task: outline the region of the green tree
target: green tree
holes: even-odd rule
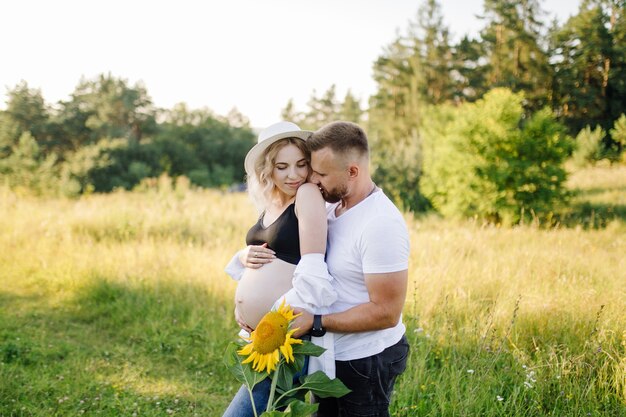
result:
[[[313,93],[307,103],[308,111],[305,112],[304,117],[300,120],[301,128],[311,130],[315,130],[326,124],[336,120],[339,118],[340,110],[341,106],[336,97],[336,87],[334,84],[318,98],[314,89]]]
[[[606,135],[606,133],[599,124],[593,131],[590,126],[587,126],[580,131],[576,137],[575,144],[575,149],[572,155],[573,161],[579,166],[592,165],[603,158],[605,156],[605,152],[602,141]]]
[[[161,169],[171,176],[186,175],[197,185],[206,186],[230,185],[235,182],[243,182],[245,173],[243,167],[243,162],[246,154],[255,142],[255,135],[249,127],[236,127],[217,117],[210,110],[189,110],[184,104],[180,104],[162,114],[164,121],[160,126],[160,132],[155,136],[154,145],[159,149]]]
[[[126,80],[114,77],[110,74],[101,74],[94,80],[81,80],[75,90],[69,103],[63,103],[64,110],[68,110],[68,114],[62,117],[81,130],[87,128],[90,133],[90,143],[95,142],[102,138],[123,138],[139,142],[145,136],[156,132],[155,110],[145,87],[140,83],[131,86]],[[75,122],[71,120],[71,115],[79,119]]]
[[[14,88],[8,91],[8,99],[6,103],[7,106],[5,112],[4,123],[12,126],[13,133],[11,135],[15,145],[22,134],[28,132],[41,148],[42,152],[47,153],[51,151],[53,147],[53,139],[50,134],[50,112],[39,89],[31,89],[24,80]],[[5,136],[5,141],[10,139]],[[5,129],[5,134],[9,133]]]
[[[345,96],[343,101],[340,106],[339,115],[339,119],[356,123],[360,123],[362,120],[364,112],[361,108],[360,101],[351,93],[350,89],[348,89]]]
[[[244,115],[234,106],[227,114],[222,120],[232,127],[239,128],[250,128],[250,122],[248,118]]]
[[[449,45],[449,33],[443,22],[439,4],[434,0],[428,0],[420,7],[416,22],[410,22],[408,34],[397,39],[386,48],[384,54],[378,58],[374,65],[374,78],[377,84],[377,92],[370,98],[369,121],[369,133],[372,149],[372,163],[374,170],[373,179],[390,194],[400,206],[408,210],[422,210],[427,207],[427,203],[420,193],[420,180],[422,159],[421,138],[419,131],[423,118],[423,113],[429,104],[438,104],[453,100],[456,95],[453,76],[455,68],[451,61],[452,51]]]
[[[547,52],[542,47],[543,39],[541,34],[544,28],[542,24],[537,17],[542,11],[538,0],[484,0],[484,14],[482,18],[487,23],[481,32],[481,40],[482,56],[485,62],[484,74],[487,88],[506,87],[515,92],[523,91],[526,99],[525,107],[532,111],[539,109],[548,104],[549,83],[551,79]]]
[[[610,133],[612,137],[614,142],[619,146],[622,151],[626,146],[626,114],[623,114],[615,121],[613,129],[611,129]]]
[[[281,118],[286,121],[290,121],[298,125],[303,128],[302,124],[303,118],[304,120],[304,115],[296,110],[295,105],[291,97],[285,107],[281,111]]]
[[[567,194],[564,185],[566,173],[562,166],[562,162],[571,150],[571,144],[563,126],[557,122],[550,110],[544,109],[525,119],[523,107],[523,96],[506,89],[494,89],[475,103],[467,103],[456,108],[441,109],[438,117],[429,118],[435,126],[426,128],[422,132],[425,141],[423,191],[438,211],[449,217],[477,217],[497,223],[512,224],[525,217],[549,218]]]
[[[281,115],[282,119],[296,123],[303,129],[314,130],[326,124],[336,120],[344,120],[359,123],[363,120],[364,111],[361,107],[360,101],[353,95],[350,89],[348,89],[343,101],[339,101],[336,97],[336,86],[332,85],[322,96],[317,97],[314,89],[307,104],[307,109],[303,112],[296,110],[293,99],[289,99],[288,103],[281,111]]]
[[[0,111],[0,160],[9,156],[12,151],[12,146],[16,144],[20,136],[20,127],[11,117],[6,111]]]
[[[612,39],[612,54],[609,71],[610,71],[607,83],[607,91],[608,111],[610,119],[614,122],[623,116],[626,112],[626,3],[622,0],[614,0],[608,2],[607,8],[609,15],[609,29]],[[618,138],[614,137],[611,130],[612,146],[616,146],[619,152],[623,150],[626,143]]]
[[[480,98],[488,89],[488,84],[486,80],[487,67],[484,65],[483,50],[480,39],[473,39],[466,35],[452,49],[453,53],[452,66],[452,76],[455,81],[454,98],[454,102],[473,102]]]
[[[35,139],[29,131],[25,131],[20,136],[16,144],[13,145],[10,153],[7,157],[0,159],[0,176],[4,177],[10,187],[24,189],[37,194],[53,194],[57,188],[58,179],[58,175],[55,164],[56,158],[55,154],[46,155],[42,152],[40,147]]]
[[[607,131],[615,120],[626,110],[626,23],[624,19],[624,2],[608,2],[604,0],[585,0],[581,4],[578,14],[570,18],[563,27],[553,33],[555,81],[554,92],[554,106],[567,123],[571,131],[576,132],[586,125],[599,125]]]

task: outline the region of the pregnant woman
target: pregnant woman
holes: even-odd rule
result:
[[[266,313],[285,296],[288,304],[312,310],[330,305],[336,298],[324,260],[326,245],[327,221],[324,201],[317,186],[307,182],[310,172],[310,154],[306,147],[306,139],[312,134],[289,122],[280,122],[269,127],[259,133],[258,142],[248,153],[245,159],[249,195],[261,211],[259,219],[248,232],[246,238],[247,247],[236,254],[225,270],[239,282],[235,297],[235,317],[242,329],[250,333]],[[252,416],[253,412],[246,389],[242,386],[223,416]],[[253,392],[257,408],[261,410],[269,392],[269,378],[255,387]]]

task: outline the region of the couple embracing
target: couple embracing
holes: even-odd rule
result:
[[[257,223],[250,229],[246,237],[247,246],[235,255],[225,270],[239,281],[235,298],[235,317],[243,332],[252,332],[263,315],[284,300],[300,314],[294,321],[295,337],[312,337],[313,342],[327,349],[320,358],[310,357],[308,372],[323,371],[331,378],[338,377],[352,392],[340,398],[313,398],[319,405],[317,416],[388,416],[390,399],[396,377],[404,371],[409,350],[401,315],[406,295],[408,278],[409,236],[402,214],[372,180],[369,169],[369,146],[365,132],[357,124],[339,121],[331,123],[314,132],[304,131],[291,122],[279,122],[260,132],[257,143],[248,153],[245,160],[249,194],[261,213]],[[224,417],[253,416],[248,390],[242,387],[226,410]],[[268,379],[254,387],[253,394],[257,407],[267,403],[270,386]]]

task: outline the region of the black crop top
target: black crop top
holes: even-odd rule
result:
[[[285,209],[283,213],[268,227],[263,226],[264,212],[260,217],[257,223],[251,227],[246,236],[246,245],[260,245],[267,242],[269,248],[276,252],[276,257],[289,263],[296,264],[300,261],[301,256],[300,250],[298,220],[295,214],[295,202]]]

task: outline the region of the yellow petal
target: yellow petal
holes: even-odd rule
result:
[[[242,360],[242,364],[245,364],[251,362],[256,358],[257,354],[258,353],[254,352],[243,361]]]
[[[262,354],[264,355],[260,355],[260,357],[257,370],[260,372],[261,372],[267,368],[268,356],[267,354]]]
[[[293,362],[293,359],[289,351],[290,345],[286,345],[280,347],[282,353],[287,363]]]
[[[237,351],[238,354],[241,355],[248,355],[252,353],[253,351],[253,347],[252,343],[246,345],[245,346]]]

